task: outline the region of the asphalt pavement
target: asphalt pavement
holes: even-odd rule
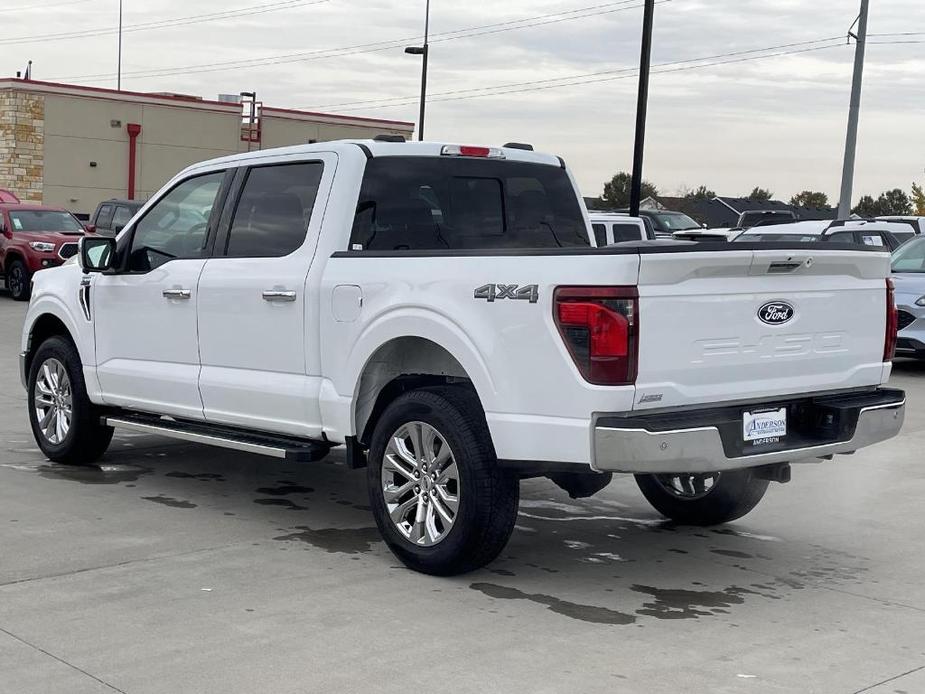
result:
[[[773,486],[757,509],[737,523],[709,530],[671,526],[647,505],[630,477],[619,477],[594,499],[574,501],[545,479],[523,483],[520,519],[510,543],[497,562],[475,573],[450,579],[421,576],[402,567],[380,541],[367,505],[364,471],[347,470],[338,454],[319,463],[300,465],[160,438],[120,433],[98,468],[75,468],[48,463],[33,443],[16,365],[24,307],[0,292],[0,694],[99,693],[409,692],[756,693],[911,694],[925,692],[925,469],[925,364],[897,362],[891,384],[908,390],[906,427],[897,439],[831,462],[794,466],[792,483]]]

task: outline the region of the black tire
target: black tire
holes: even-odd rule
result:
[[[88,398],[79,354],[74,344],[66,337],[54,336],[44,341],[36,351],[29,369],[27,406],[33,435],[39,447],[48,458],[55,462],[76,465],[92,465],[107,451],[113,435],[113,428],[100,424],[100,410]],[[71,410],[70,425],[66,434],[60,442],[51,442],[41,428],[35,403],[35,395],[39,371],[48,359],[53,358],[63,365],[70,383]]]
[[[18,259],[14,259],[6,269],[6,279],[7,287],[12,298],[17,301],[25,301],[30,298],[31,290],[31,275],[23,262]]]
[[[379,530],[392,552],[409,568],[424,573],[443,576],[462,574],[480,568],[495,559],[507,543],[516,521],[519,498],[519,478],[499,467],[482,408],[476,395],[468,388],[451,386],[420,389],[403,394],[387,407],[376,424],[371,441],[368,471],[368,483],[370,502]],[[404,536],[398,529],[388,513],[382,485],[382,468],[387,446],[394,433],[409,422],[423,422],[434,428],[449,445],[459,473],[458,492],[459,505],[454,522],[443,539],[431,546],[419,546]]]
[[[645,497],[656,510],[667,518],[680,524],[702,526],[718,525],[738,519],[750,512],[764,496],[769,484],[768,480],[758,479],[751,469],[710,474],[719,475],[715,483],[708,491],[694,498],[686,498],[670,490],[665,480],[670,475],[635,475],[637,484]]]

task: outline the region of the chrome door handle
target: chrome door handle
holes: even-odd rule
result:
[[[162,292],[162,296],[167,299],[178,299],[187,300],[191,298],[191,290],[176,288],[174,289],[164,289]]]
[[[296,301],[296,292],[289,290],[280,290],[274,289],[272,290],[264,290],[262,293],[262,298],[267,301],[274,302],[292,302]]]

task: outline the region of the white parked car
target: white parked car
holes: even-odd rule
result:
[[[623,213],[612,213],[590,212],[589,216],[596,245],[602,247],[617,243],[629,241],[652,240],[656,238],[655,232],[651,221],[645,217],[632,217]]]
[[[789,479],[789,464],[850,452],[897,435],[904,418],[904,392],[886,387],[896,335],[889,254],[808,244],[786,251],[734,245],[698,252],[695,245],[622,244],[595,249],[574,180],[559,158],[522,149],[377,141],[341,141],[238,154],[193,165],[176,176],[137,213],[116,238],[84,238],[77,261],[37,273],[22,336],[21,368],[32,432],[43,453],[57,463],[90,464],[105,454],[116,426],[311,464],[342,444],[350,467],[366,466],[372,513],[388,546],[408,567],[435,574],[454,574],[483,566],[501,552],[516,523],[520,478],[546,475],[577,498],[605,487],[614,472],[634,473],[644,495],[660,513],[679,522],[707,525],[727,522],[750,512],[771,482]]]

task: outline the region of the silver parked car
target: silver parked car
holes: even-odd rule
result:
[[[902,245],[892,254],[892,266],[899,326],[896,355],[925,359],[925,237],[918,237]]]

